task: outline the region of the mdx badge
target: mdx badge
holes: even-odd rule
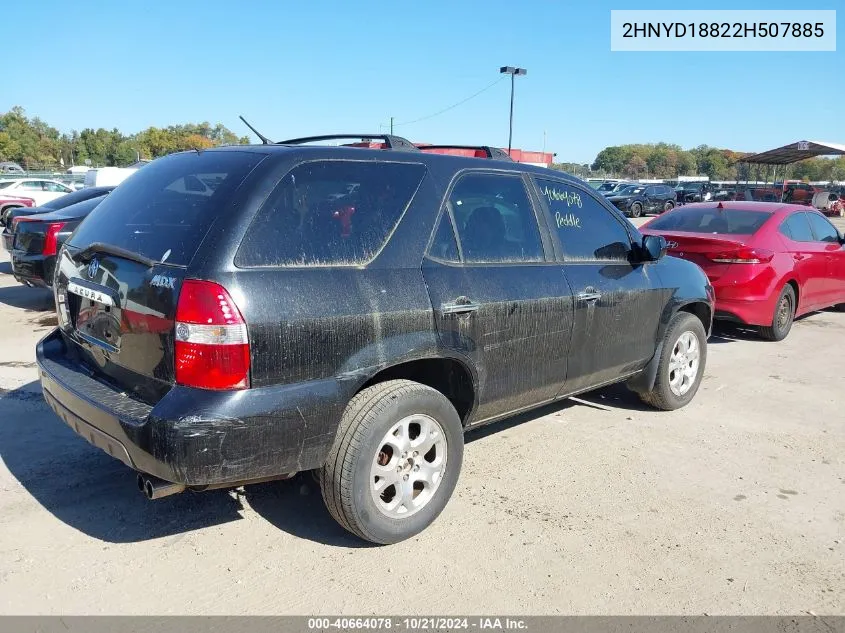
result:
[[[89,264],[87,270],[88,277],[92,279],[95,277],[99,269],[99,261],[97,258],[93,258]]]
[[[152,279],[150,283],[151,286],[165,288],[173,289],[175,286],[175,278],[170,276],[162,275],[155,275]]]

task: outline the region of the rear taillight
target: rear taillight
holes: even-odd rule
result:
[[[175,330],[175,377],[178,384],[193,387],[218,390],[249,388],[250,350],[246,325],[237,307],[225,288],[213,282],[197,280],[185,280],[182,286],[177,306]]]
[[[22,217],[16,217],[11,219],[10,230],[13,233],[18,223],[23,222],[32,221],[32,218]]]
[[[709,255],[709,259],[715,262],[722,263],[739,263],[752,264],[767,263],[771,261],[774,255],[773,251],[757,248],[741,248],[734,251],[722,252]]]
[[[56,255],[58,248],[57,236],[60,231],[64,227],[65,223],[50,223],[47,227],[42,250],[42,254],[46,256]]]

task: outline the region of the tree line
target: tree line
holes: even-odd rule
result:
[[[238,136],[221,124],[212,125],[208,122],[173,125],[164,128],[150,127],[137,133],[128,135],[115,128],[111,130],[89,128],[62,133],[37,117],[28,118],[23,108],[17,106],[0,116],[0,161],[13,161],[28,170],[53,170],[77,165],[108,166],[124,166],[133,163],[138,159],[153,159],[177,151],[201,149],[228,144],[246,144],[250,142],[247,136]]]
[[[247,136],[238,136],[221,124],[212,125],[208,122],[173,125],[164,128],[150,127],[137,133],[128,135],[115,128],[111,130],[89,128],[62,133],[37,117],[28,118],[23,108],[17,106],[0,116],[0,161],[14,161],[28,170],[53,170],[77,165],[108,166],[125,166],[140,159],[153,159],[177,151],[200,149],[227,144],[246,144],[250,142]],[[751,168],[740,160],[744,153],[702,145],[686,151],[679,146],[661,142],[654,144],[632,144],[607,147],[600,152],[592,164],[556,163],[553,167],[580,177],[621,177],[633,179],[671,179],[683,175],[689,176],[704,175],[713,180],[758,180],[773,176],[772,170]],[[845,156],[836,159],[812,158],[778,169],[777,176],[813,181],[845,180]]]
[[[761,166],[758,172],[757,167],[740,162],[745,153],[702,145],[686,151],[675,144],[658,143],[653,144],[633,144],[607,147],[600,152],[592,164],[556,163],[553,167],[581,177],[620,177],[634,179],[672,179],[681,176],[707,176],[712,180],[761,180],[774,177],[772,167]],[[845,156],[834,159],[818,157],[778,168],[777,177],[813,181],[845,180]]]

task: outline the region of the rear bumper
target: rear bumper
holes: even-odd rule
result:
[[[780,284],[776,282],[777,276],[769,270],[764,269],[747,277],[739,277],[740,273],[747,273],[750,269],[741,265],[730,265],[722,277],[713,283],[716,297],[716,319],[727,320],[749,325],[762,326],[771,325]]]
[[[728,300],[721,300],[717,295],[715,318],[719,320],[725,320],[750,325],[761,326],[772,325],[774,307],[768,299]]]
[[[276,387],[230,392],[209,391],[176,386],[154,407],[136,400],[90,375],[68,355],[63,338],[57,328],[37,345],[37,362],[45,400],[62,420],[91,443],[136,470],[173,482],[191,486],[232,484],[273,477],[319,467],[324,463],[333,442],[343,407],[354,387],[333,379]]]
[[[55,256],[46,257],[42,255],[28,255],[18,250],[10,250],[12,264],[13,274],[16,280],[24,284],[42,287],[50,287],[55,264]]]

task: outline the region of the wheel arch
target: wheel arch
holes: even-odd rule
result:
[[[676,312],[687,312],[697,317],[703,324],[705,331],[709,335],[712,327],[713,313],[710,305],[703,301],[690,301],[690,302],[680,305]]]
[[[658,335],[658,339],[654,355],[645,367],[637,374],[627,381],[628,387],[634,391],[642,393],[650,391],[656,382],[658,367],[663,348],[664,341],[669,325],[676,315],[683,312],[697,317],[701,321],[708,338],[712,330],[713,310],[708,302],[701,300],[691,300],[674,307],[660,329]]]
[[[477,382],[475,374],[467,363],[454,357],[425,357],[401,362],[381,369],[359,387],[359,391],[384,381],[396,379],[406,379],[426,385],[440,392],[449,399],[457,411],[464,427],[476,407],[477,389]]]
[[[790,276],[785,279],[780,287],[782,288],[788,285],[792,286],[793,291],[795,295],[795,304],[794,308],[796,317],[799,313],[800,315],[799,309],[801,296],[801,292],[800,287],[798,282],[795,278]]]

